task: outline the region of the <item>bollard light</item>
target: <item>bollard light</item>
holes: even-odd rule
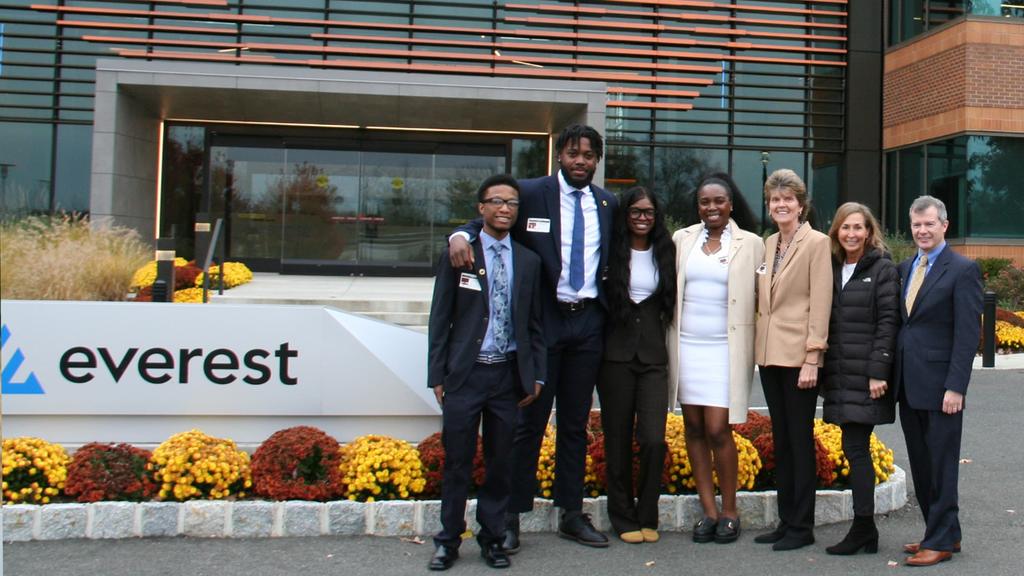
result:
[[[157,265],[157,278],[153,285],[152,298],[153,302],[173,302],[175,278],[174,262],[175,258],[175,243],[173,238],[158,238],[155,254],[155,258]]]
[[[991,368],[995,366],[995,358],[996,336],[995,331],[996,309],[996,293],[992,291],[985,291],[983,303],[983,324],[982,329],[983,351],[982,366],[986,368]]]

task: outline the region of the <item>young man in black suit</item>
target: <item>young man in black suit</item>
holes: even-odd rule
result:
[[[435,538],[435,552],[428,566],[432,570],[447,570],[457,558],[462,533],[466,530],[465,509],[480,425],[482,418],[486,481],[478,493],[477,518],[481,528],[477,538],[486,563],[496,569],[511,565],[502,545],[505,514],[509,499],[511,476],[509,466],[518,407],[530,404],[538,396],[546,369],[546,351],[542,333],[540,297],[540,258],[511,239],[509,232],[516,220],[519,207],[519,185],[508,175],[495,175],[484,181],[478,189],[478,209],[483,219],[483,229],[471,247],[480,266],[468,272],[450,267],[447,253],[443,253],[438,264],[429,323],[428,385],[432,387],[443,414],[442,442],[446,453],[442,485],[441,531]]]
[[[540,447],[555,398],[557,397],[556,473],[553,504],[563,509],[558,535],[594,547],[608,547],[608,538],[594,528],[588,515],[582,513],[587,434],[586,430],[603,349],[605,314],[603,275],[607,263],[616,197],[591,182],[603,152],[603,139],[593,127],[573,124],[562,131],[556,142],[559,171],[553,175],[521,181],[520,215],[511,236],[541,257],[542,267],[544,333],[549,347],[547,381],[536,403],[520,412],[514,443],[512,491],[505,545],[510,554],[519,550],[519,513],[531,510],[537,489],[536,472]],[[475,257],[467,241],[479,232],[479,220],[460,227],[450,239],[449,256],[454,267],[472,269]]]
[[[949,560],[954,552],[960,552],[961,529],[958,517],[958,470],[963,421],[964,401],[979,340],[983,297],[980,269],[976,263],[954,252],[945,242],[944,236],[949,224],[946,207],[942,201],[930,196],[920,196],[910,206],[911,233],[918,250],[916,255],[902,262],[898,268],[903,287],[902,326],[897,337],[896,370],[900,419],[906,440],[915,493],[926,524],[924,536],[919,542],[905,545],[907,565],[928,566]]]

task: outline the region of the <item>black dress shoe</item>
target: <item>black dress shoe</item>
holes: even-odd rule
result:
[[[490,544],[481,547],[481,555],[489,567],[496,568],[507,568],[511,565],[509,558],[499,542],[491,542]]]
[[[519,513],[507,513],[505,517],[505,530],[502,547],[506,554],[511,555],[517,553],[520,549],[520,541],[519,537],[520,533]]]
[[[717,543],[730,543],[737,540],[741,531],[740,523],[738,518],[724,518],[719,518],[717,528],[714,535],[714,541]]]
[[[560,523],[558,533],[560,537],[567,538],[588,546],[601,548],[609,546],[609,542],[606,536],[594,528],[591,522],[590,516],[579,511],[572,511],[564,514]]]
[[[429,570],[441,571],[449,569],[459,557],[459,553],[457,548],[442,545],[438,545],[432,558],[429,563]]]
[[[692,540],[696,543],[707,543],[714,540],[718,521],[709,517],[704,517],[695,524],[693,528]]]
[[[813,544],[815,541],[813,534],[799,535],[789,533],[771,546],[774,551],[785,551],[798,549]]]
[[[769,544],[773,544],[781,540],[785,537],[787,530],[786,525],[780,524],[776,529],[771,532],[759,535],[754,538],[754,543]]]

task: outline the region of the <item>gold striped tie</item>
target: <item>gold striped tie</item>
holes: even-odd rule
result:
[[[912,279],[908,290],[906,296],[905,302],[908,316],[911,312],[916,298],[925,278],[928,262],[928,258],[927,254],[922,254],[914,271]]]

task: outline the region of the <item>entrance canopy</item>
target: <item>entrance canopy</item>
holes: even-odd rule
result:
[[[592,82],[393,73],[182,62],[151,62],[100,60],[97,65],[90,208],[94,223],[110,222],[135,228],[146,238],[153,238],[157,217],[161,133],[164,121],[222,122],[228,124],[297,125],[365,129],[413,130],[422,132],[443,131],[550,134],[575,121],[603,128],[605,120],[605,84]],[[594,180],[600,184],[604,175],[600,171]]]

